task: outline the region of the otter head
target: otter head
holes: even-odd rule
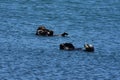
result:
[[[36,36],[37,35],[45,34],[45,28],[46,30],[45,26],[39,26],[36,32]]]
[[[37,30],[41,30],[46,29],[45,26],[39,26]]]
[[[84,45],[85,51],[92,52],[94,51],[94,46],[90,44],[86,44]]]

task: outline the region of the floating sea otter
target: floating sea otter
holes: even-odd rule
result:
[[[82,50],[82,49],[83,48],[76,48],[72,45],[74,44],[68,43],[63,43],[59,45],[60,50]],[[90,44],[85,44],[84,47],[86,49],[83,49],[85,51],[90,52],[94,52],[94,46]]]
[[[45,26],[42,26],[38,27],[38,28],[36,32],[36,35],[47,36],[61,36],[65,37],[65,36],[69,34],[65,32],[63,33],[58,35],[54,35],[54,31],[50,30],[45,28]]]

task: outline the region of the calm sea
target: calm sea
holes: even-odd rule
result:
[[[120,80],[120,0],[0,0],[0,80]],[[76,47],[79,47],[83,48],[84,43],[89,43],[95,46],[95,53],[89,53],[82,51],[63,51],[59,50],[59,43],[70,42]],[[43,25],[50,29],[55,31],[55,34],[57,34],[65,32],[69,33],[69,37],[46,37],[36,36],[35,33],[39,25]]]

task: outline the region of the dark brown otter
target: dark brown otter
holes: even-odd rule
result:
[[[94,48],[93,45],[89,44],[85,44],[84,47],[86,49],[79,48],[75,48],[73,44],[69,43],[63,43],[59,45],[60,50],[81,50],[89,52],[94,52]]]
[[[69,34],[65,32],[63,33],[58,35],[54,35],[54,31],[50,30],[45,28],[45,26],[42,26],[38,27],[38,28],[36,32],[36,35],[47,36],[60,36],[65,37],[65,36]]]

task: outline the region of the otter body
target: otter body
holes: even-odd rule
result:
[[[76,48],[70,43],[63,43],[61,44],[60,45],[60,49],[63,50],[74,50]]]

